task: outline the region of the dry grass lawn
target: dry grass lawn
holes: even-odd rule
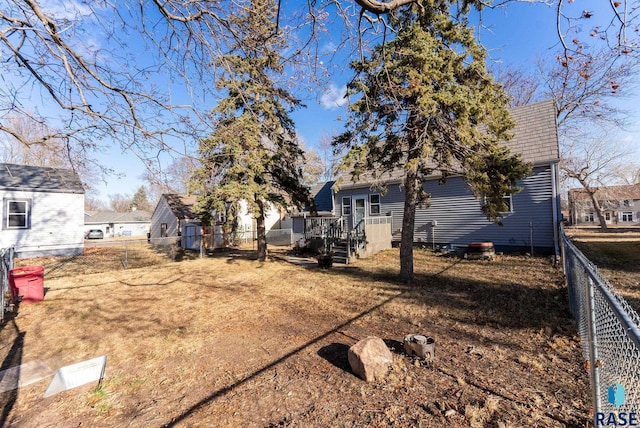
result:
[[[636,311],[640,313],[640,231],[622,231],[610,230],[607,234],[595,229],[567,229],[566,233],[585,256],[597,266],[599,270]]]
[[[544,258],[501,257],[492,262],[439,257],[427,251],[416,251],[417,282],[412,286],[396,283],[398,251],[390,250],[351,265],[322,270],[315,265],[301,266],[279,259],[263,264],[250,259],[248,252],[233,251],[202,259],[132,269],[45,278],[46,296],[42,303],[20,306],[18,314],[0,329],[0,370],[40,359],[53,369],[101,355],[107,355],[106,379],[98,389],[94,383],[42,399],[50,378],[0,395],[0,422],[14,427],[137,427],[186,426],[301,427],[357,426],[440,427],[584,427],[589,422],[590,394],[574,324],[567,310],[567,297],[560,273]],[[347,359],[347,348],[370,334],[384,339],[394,353],[394,363],[385,382],[369,384],[352,375]],[[401,353],[401,340],[409,332],[429,335],[436,339],[436,361],[430,367]]]

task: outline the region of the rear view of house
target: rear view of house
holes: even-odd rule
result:
[[[557,227],[560,216],[560,209],[558,189],[558,172],[559,154],[555,106],[551,100],[511,109],[511,115],[516,124],[513,139],[502,143],[514,153],[519,153],[524,161],[533,166],[533,173],[516,184],[523,190],[504,199],[509,209],[502,214],[502,227],[488,220],[481,210],[482,201],[475,197],[470,187],[462,177],[451,177],[443,184],[439,182],[439,176],[435,175],[423,183],[424,191],[431,195],[429,207],[421,207],[416,210],[414,242],[428,247],[446,244],[465,247],[470,243],[480,241],[491,241],[499,251],[531,251],[554,254],[558,252]],[[399,243],[404,209],[403,171],[395,171],[382,180],[386,186],[386,192],[378,190],[378,183],[345,179],[334,195],[336,214],[342,217],[346,226],[350,228],[361,220],[391,216],[393,240]]]
[[[0,231],[0,248],[14,247],[18,257],[57,256],[64,256],[82,253],[84,249],[84,189],[78,176],[73,170],[10,164],[0,164],[0,196],[2,200],[2,227]]]

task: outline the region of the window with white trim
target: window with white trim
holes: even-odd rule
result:
[[[633,220],[633,212],[622,212],[621,215],[621,221],[624,222],[632,222]]]
[[[594,222],[594,217],[595,217],[593,212],[588,212],[590,213],[586,213],[584,217],[584,222]]]
[[[161,223],[160,232],[160,237],[167,237],[168,235],[168,224],[166,223]]]
[[[351,197],[342,197],[342,215],[345,216],[350,216],[351,214]]]
[[[507,206],[507,210],[503,212],[513,212],[513,204],[512,195],[507,195],[503,197],[503,200],[506,206]]]
[[[370,215],[380,215],[381,204],[380,203],[380,195],[378,194],[372,194],[370,195],[369,196],[369,209]]]
[[[30,221],[31,213],[31,200],[27,199],[5,199],[4,201],[5,213],[3,225],[5,229],[27,229],[31,227]]]

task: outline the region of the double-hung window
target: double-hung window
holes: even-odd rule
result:
[[[342,215],[345,216],[350,216],[351,214],[351,197],[343,197],[342,200]]]
[[[5,213],[3,225],[5,229],[26,229],[30,228],[31,202],[29,199],[4,199],[4,211]]]
[[[380,195],[378,194],[372,194],[370,195],[369,196],[369,207],[370,215],[379,215],[380,213],[380,206],[381,208],[380,199]]]
[[[503,197],[503,200],[507,208],[505,212],[509,213],[513,212],[513,202],[512,195],[510,194]]]
[[[622,217],[621,221],[626,222],[632,222],[633,220],[633,212],[622,212]]]

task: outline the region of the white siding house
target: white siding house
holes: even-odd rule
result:
[[[121,213],[117,212],[97,212],[85,217],[85,232],[95,229],[99,229],[103,231],[105,237],[146,237],[151,225],[151,214],[145,211],[134,211]]]
[[[72,255],[84,252],[84,189],[77,174],[70,170],[10,164],[0,164],[0,196],[2,200],[2,226],[0,230],[0,248],[14,247],[18,257],[56,256]]]

